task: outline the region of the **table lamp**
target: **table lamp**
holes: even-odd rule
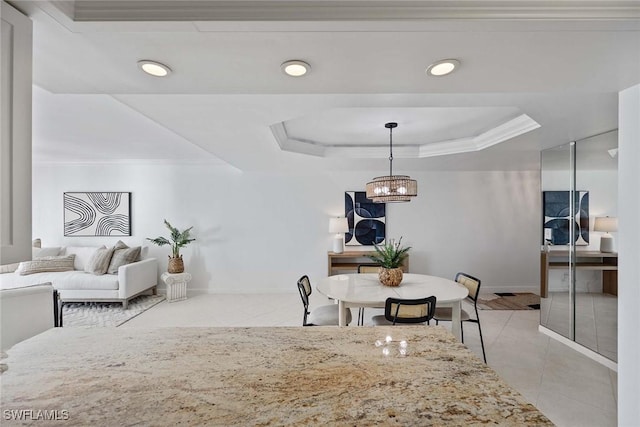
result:
[[[618,222],[616,217],[610,217],[596,217],[594,225],[594,231],[606,232],[601,236],[600,245],[600,252],[614,252],[613,247],[613,237],[608,233],[617,231]]]
[[[342,253],[343,251],[344,233],[348,232],[349,230],[347,218],[341,217],[335,218],[330,218],[329,231],[331,233],[335,233],[335,238],[333,244],[333,253]]]

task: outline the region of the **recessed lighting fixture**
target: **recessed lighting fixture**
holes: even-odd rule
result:
[[[149,60],[138,60],[138,66],[146,73],[156,77],[164,77],[171,73],[171,69],[167,66],[161,63],[155,61]]]
[[[290,60],[281,64],[281,68],[284,73],[290,76],[295,77],[300,77],[305,75],[309,72],[311,68],[309,64],[303,61],[297,60]]]
[[[445,59],[436,62],[428,66],[426,70],[427,75],[438,77],[447,75],[454,71],[460,64],[459,60],[453,59]]]

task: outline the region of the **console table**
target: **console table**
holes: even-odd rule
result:
[[[340,253],[328,252],[328,276],[337,274],[356,273],[359,265],[376,265],[371,259],[367,258],[367,255],[375,255],[376,251],[347,251]],[[407,256],[404,261],[402,267],[404,273],[408,272],[409,268],[409,256]]]
[[[614,252],[610,253],[597,251],[576,251],[576,270],[598,270],[602,272],[603,293],[613,294],[617,296],[617,286],[618,254]],[[540,296],[545,299],[548,294],[548,278],[549,270],[554,269],[568,269],[569,259],[569,251],[565,250],[553,250],[548,252],[544,251],[541,252],[540,269]]]

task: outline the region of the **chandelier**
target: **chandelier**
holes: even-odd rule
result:
[[[392,135],[393,129],[399,125],[394,122],[385,123],[385,128],[389,129],[390,135],[390,154],[389,159],[390,167],[388,176],[375,177],[372,181],[366,184],[366,197],[377,203],[402,202],[409,202],[411,198],[417,196],[417,182],[406,175],[393,175],[392,164],[393,160],[392,141]]]

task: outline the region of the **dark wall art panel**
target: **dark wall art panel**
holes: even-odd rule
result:
[[[131,236],[131,192],[64,192],[64,236]]]
[[[589,191],[575,191],[575,209],[572,213],[570,209],[570,191],[543,191],[543,244],[545,240],[554,245],[569,245],[570,226],[573,226],[575,231],[575,245],[589,245]]]
[[[385,237],[385,224],[386,220],[384,203],[375,203],[366,197],[366,192],[356,191],[349,191],[345,193],[345,216],[348,220],[349,232],[345,234],[345,245],[350,246],[367,246],[384,243]]]

